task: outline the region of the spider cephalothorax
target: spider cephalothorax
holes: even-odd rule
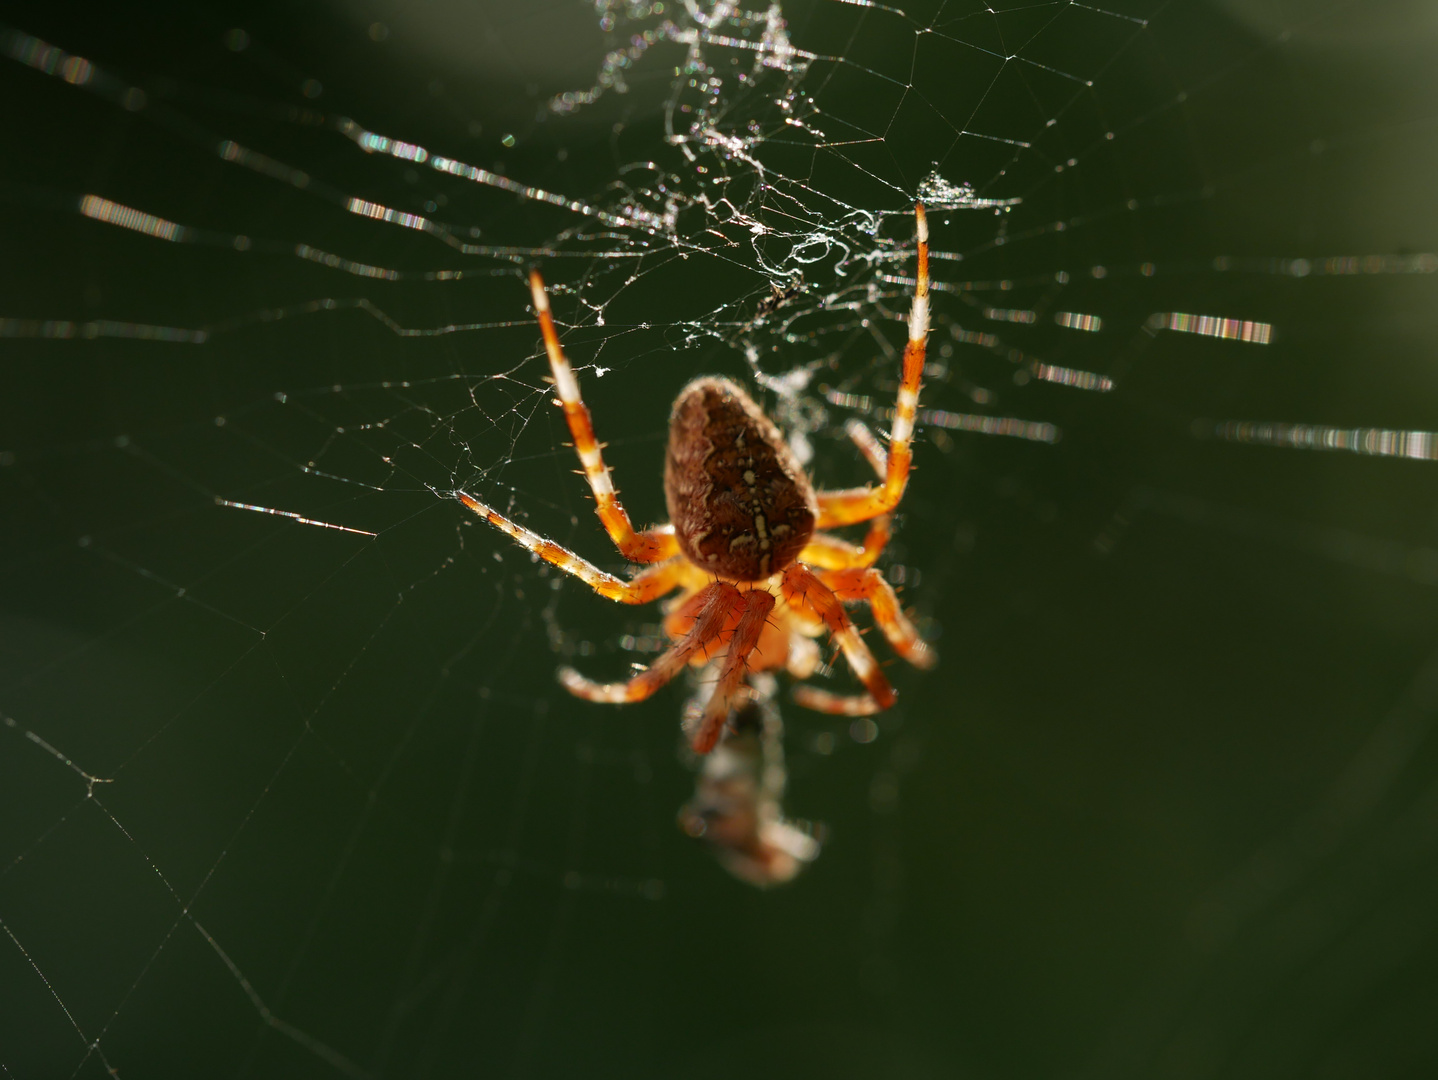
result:
[[[563,353],[538,271],[530,273],[531,291],[558,396],[602,522],[621,553],[632,562],[653,564],[626,581],[607,573],[462,492],[457,496],[466,506],[532,551],[612,599],[639,605],[681,589],[666,608],[665,630],[674,643],[648,667],[623,683],[598,684],[565,667],[560,681],[576,696],[607,702],[642,701],[690,664],[706,663],[717,648],[726,648],[712,693],[691,732],[691,745],[700,754],[712,750],[751,673],[783,667],[802,680],[817,668],[816,636],[829,633],[864,686],[866,693],[844,696],[801,684],[794,692],[801,704],[824,712],[861,715],[889,707],[896,695],[844,609],[845,602],[868,602],[876,624],[897,653],[917,666],[930,667],[935,655],[902,612],[893,589],[873,565],[889,537],[889,514],[899,503],[907,482],[928,327],[927,228],[922,204],[916,208],[919,269],[888,452],[860,422],[850,422],[849,434],[882,481],[878,486],[816,492],[779,431],[745,392],[727,378],[697,378],[682,390],[673,408],[665,468],[665,490],[671,524],[636,532],[617,496],[573,371]],[[818,530],[871,521],[865,541],[858,546]]]

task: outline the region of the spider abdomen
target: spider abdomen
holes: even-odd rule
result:
[[[777,428],[740,387],[725,378],[707,377],[692,381],[680,393],[673,408],[665,468],[666,502],[679,547],[691,562],[723,579],[760,582],[794,562],[814,532],[818,505],[812,486]]]

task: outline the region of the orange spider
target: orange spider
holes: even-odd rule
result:
[[[707,663],[711,647],[728,644],[714,688],[690,734],[695,753],[709,754],[745,690],[746,674],[783,667],[801,681],[813,673],[820,654],[814,638],[828,631],[867,692],[844,697],[801,683],[793,693],[801,705],[830,714],[866,715],[892,706],[896,694],[846,612],[844,602],[867,601],[877,625],[896,652],[915,666],[930,667],[937,657],[902,611],[893,589],[873,565],[890,536],[888,516],[905,492],[929,325],[928,234],[923,204],[916,206],[918,269],[889,451],[858,421],[848,431],[882,481],[878,486],[816,492],[777,427],[738,385],[721,377],[702,377],[686,385],[673,406],[665,468],[665,496],[672,523],[636,532],[616,493],[573,371],[561,349],[541,276],[531,271],[530,287],[558,396],[603,525],[623,556],[633,563],[654,564],[624,581],[461,492],[463,504],[540,557],[583,581],[603,597],[638,605],[682,589],[667,605],[664,629],[674,643],[651,664],[624,683],[597,684],[567,666],[559,670],[560,681],[572,694],[593,701],[619,703],[645,700],[688,666]],[[862,546],[815,530],[872,521]]]

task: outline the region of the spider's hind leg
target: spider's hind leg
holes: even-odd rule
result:
[[[877,569],[854,568],[824,572],[818,576],[841,600],[868,602],[875,622],[896,653],[914,666],[925,669],[931,668],[937,663],[937,653],[925,640],[903,612],[894,589]]]
[[[795,686],[794,695],[801,704],[821,711],[863,715],[888,709],[896,699],[895,692],[848,616],[839,597],[803,565],[795,563],[785,571],[782,586],[785,598],[791,605],[817,613],[868,693],[845,698],[805,685]]]

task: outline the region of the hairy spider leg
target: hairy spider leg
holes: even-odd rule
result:
[[[698,754],[708,754],[719,740],[747,671],[747,661],[757,644],[775,604],[775,596],[764,589],[755,589],[745,594],[742,614],[733,633],[718,680],[691,740],[692,749]]]
[[[888,466],[888,453],[867,425],[857,418],[850,418],[845,424],[845,431],[869,464],[881,481],[886,478]]]
[[[875,622],[896,653],[914,666],[925,669],[932,668],[937,661],[937,653],[921,636],[902,610],[894,589],[878,570],[871,568],[853,568],[822,572],[818,577],[842,600],[867,602],[872,610]]]
[[[800,556],[800,560],[813,566],[835,570],[872,566],[892,537],[891,517],[885,513],[872,519],[863,543],[858,546],[826,533],[815,533]],[[845,426],[846,431],[881,480],[886,476],[888,455],[882,445],[865,424],[856,419],[850,419]]]
[[[882,486],[818,492],[819,515],[818,528],[824,528],[861,522],[892,511],[901,499],[907,483],[912,457],[912,441],[926,352],[929,316],[928,231],[924,205],[915,205],[918,260],[915,291],[909,319],[909,338],[903,354],[901,382],[899,386],[884,479]]]
[[[689,563],[687,572],[690,577],[679,594],[666,601],[663,625],[664,632],[670,639],[677,640],[685,635],[704,607],[706,590],[716,579],[705,574],[697,582],[691,579],[699,575],[696,567]]]
[[[870,568],[891,535],[890,515],[885,514],[873,519],[863,546],[857,548],[824,534],[817,534],[803,553],[803,560],[824,570],[818,576],[841,600],[867,602],[881,631],[898,654],[917,667],[929,669],[937,662],[937,654],[904,614],[892,587],[880,572]],[[862,421],[851,419],[845,429],[880,478],[886,475],[887,454],[880,442]]]
[[[648,667],[626,682],[603,684],[585,678],[572,668],[564,667],[558,672],[561,684],[574,695],[592,701],[618,704],[644,700],[673,679],[690,661],[696,652],[704,648],[720,635],[730,614],[743,600],[743,596],[734,585],[717,580],[702,590],[702,605],[691,629]]]
[[[873,520],[861,545],[856,545],[827,533],[817,532],[812,535],[809,542],[800,554],[800,561],[821,568],[838,570],[857,567],[862,568],[871,566],[875,563],[892,536],[891,520],[887,514]]]
[[[795,699],[802,705],[817,711],[853,715],[867,715],[889,708],[897,698],[895,692],[849,618],[840,599],[810,571],[796,562],[784,571],[781,587],[785,597],[792,606],[813,611],[822,620],[858,678],[868,690],[868,694],[849,696],[836,695],[802,683],[794,688]]]
[[[529,279],[533,303],[550,363],[553,381],[585,475],[596,501],[596,511],[609,535],[625,558],[633,562],[646,563],[660,562],[680,553],[671,525],[636,532],[627,513],[620,503],[593,427],[591,413],[582,401],[577,379],[562,349],[550,310],[549,299],[538,270],[532,270]]]
[[[525,548],[564,571],[582,580],[601,596],[632,605],[648,603],[684,584],[689,569],[684,560],[677,558],[647,568],[628,581],[602,571],[586,560],[565,548],[512,521],[461,491],[457,497],[470,510],[507,534]]]
[[[858,716],[869,716],[881,711],[869,695],[848,695],[836,694],[806,683],[797,685],[793,689],[793,698],[801,707],[817,712],[833,715]]]

